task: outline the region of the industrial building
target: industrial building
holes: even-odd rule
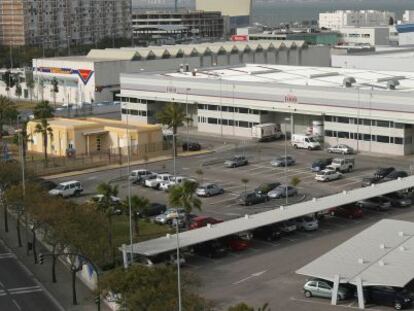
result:
[[[33,59],[34,77],[35,85],[33,91],[33,99],[43,99],[67,105],[117,100],[116,96],[120,90],[120,73],[133,73],[158,70],[176,71],[187,66],[191,70],[205,67],[235,65],[245,63],[260,63],[325,66],[330,66],[330,57],[329,46],[308,46],[302,41],[256,41],[251,43],[245,42],[224,42],[167,46],[159,46],[144,48],[131,48],[92,50],[85,56],[58,57],[37,59]],[[53,79],[58,80],[58,92],[54,94],[52,84]],[[0,94],[5,88],[5,84],[0,82]],[[9,93],[12,97],[15,92],[12,89]],[[22,82],[22,89],[26,88]]]
[[[127,74],[121,74],[121,98],[122,116],[142,122],[156,123],[155,112],[160,110],[166,102],[177,102],[186,104],[194,125],[199,131],[218,135],[237,136],[251,138],[253,125],[271,122],[281,124],[281,129],[289,134],[322,132],[325,144],[330,145],[341,143],[349,145],[358,151],[399,155],[413,154],[414,150],[413,139],[414,110],[412,103],[414,92],[414,74],[406,72],[380,71],[317,67],[247,64],[249,65],[186,72]]]
[[[131,33],[130,16],[130,0],[1,0],[0,5],[0,45],[10,45],[14,46],[33,45],[56,49],[70,45],[93,44],[106,37],[113,38],[129,38]]]
[[[161,127],[157,125],[153,125],[121,122],[116,120],[93,118],[77,119],[56,118],[47,120],[52,134],[48,136],[48,142],[47,151],[49,155],[60,157],[67,156],[105,154],[113,153],[117,154],[121,152],[127,154],[128,140],[132,152],[139,150],[156,151],[162,150],[162,134]],[[27,132],[30,136],[32,140],[28,142],[28,152],[44,153],[44,144],[42,134],[37,132],[36,128],[38,121],[34,120],[27,123]],[[140,148],[142,145],[147,148]]]
[[[373,46],[382,45],[390,45],[390,29],[387,25],[386,27],[345,27],[340,29],[339,31],[341,35],[341,43],[345,44],[358,45],[369,45]]]
[[[171,44],[180,43],[193,40],[216,40],[224,38],[224,22],[223,17],[220,12],[188,11],[142,11],[133,11],[132,20],[133,35],[137,43],[149,45],[158,44]]]

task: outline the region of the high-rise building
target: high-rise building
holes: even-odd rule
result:
[[[131,33],[130,15],[131,9],[129,0],[0,0],[0,44],[17,46],[28,45],[44,46],[50,48],[64,47],[69,45],[93,44],[106,37],[111,38],[130,37]]]

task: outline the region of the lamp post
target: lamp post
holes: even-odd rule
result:
[[[134,255],[133,237],[132,222],[132,211],[131,190],[131,183],[128,179],[128,200],[129,222],[129,227],[130,249],[130,263],[132,264],[134,261],[133,257]],[[128,112],[126,120],[127,120],[127,127],[126,131],[127,137],[127,142],[128,168],[128,177],[130,176],[131,168],[131,150],[130,146],[129,127],[129,110],[128,108]]]
[[[287,206],[288,202],[288,190],[287,171],[287,126],[287,122],[291,120],[290,118],[285,118],[284,120],[286,121],[284,122],[285,128],[285,143],[284,150],[285,154],[284,163],[285,164],[284,166],[285,184],[285,203]]]
[[[187,136],[186,138],[187,148],[188,150],[189,138],[189,118],[188,113],[189,115],[188,106],[188,92],[192,89],[190,88],[186,88],[186,121],[187,119],[186,126],[186,131]]]

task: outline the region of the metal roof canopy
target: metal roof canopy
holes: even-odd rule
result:
[[[277,208],[273,210],[251,215],[213,225],[180,233],[179,238],[181,248],[190,246],[207,241],[250,230],[260,227],[280,222],[313,213],[323,211],[335,207],[355,202],[361,200],[382,195],[389,193],[414,187],[414,175],[409,177],[374,185],[370,187],[356,189],[351,191],[346,191],[333,195],[320,198],[315,198],[311,200],[288,206]],[[126,251],[146,256],[153,256],[162,253],[173,251],[176,247],[177,243],[175,235],[166,234],[166,236],[155,239],[133,244],[131,249],[131,245],[127,246]],[[119,249],[125,251],[125,249]]]
[[[360,277],[364,286],[384,286],[403,287],[411,281],[414,277],[414,238],[414,223],[400,220],[385,219],[378,222],[307,265],[295,272],[296,273],[332,281],[332,283],[338,274],[340,283],[350,283],[356,285]]]

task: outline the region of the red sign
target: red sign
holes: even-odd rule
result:
[[[293,103],[297,103],[297,101],[298,101],[296,96],[292,95],[286,95],[284,99],[284,102]]]
[[[232,41],[247,41],[249,40],[249,36],[247,35],[232,35],[231,38]]]

